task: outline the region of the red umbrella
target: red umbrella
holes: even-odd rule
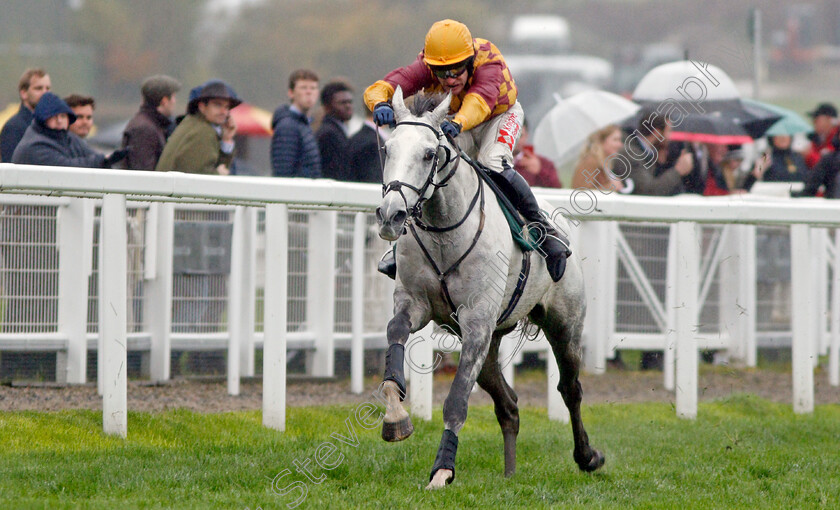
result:
[[[243,103],[231,110],[232,117],[237,127],[237,134],[260,137],[268,137],[272,136],[271,121],[272,114],[270,112],[246,103]]]

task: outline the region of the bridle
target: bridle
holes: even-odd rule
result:
[[[430,186],[435,188],[432,194],[439,188],[445,187],[457,170],[461,154],[456,153],[454,159],[450,148],[443,143],[443,133],[431,125],[423,122],[405,121],[396,123],[396,127],[403,125],[411,125],[420,126],[430,129],[434,134],[438,142],[437,148],[427,177],[420,189],[411,184],[397,180],[382,185],[383,190],[382,197],[393,191],[398,192],[402,198],[408,211],[407,201],[402,188],[407,188],[414,192],[418,195],[418,200],[408,213],[409,218],[419,220],[422,215],[422,206],[430,197],[425,196]],[[438,170],[438,164],[441,151],[445,152],[446,158],[440,168],[444,168],[452,163],[451,171],[440,181],[435,183],[434,178]],[[380,163],[384,171],[384,165],[380,160]]]
[[[425,195],[431,185],[436,189],[448,186],[448,181],[456,174],[461,158],[461,151],[457,150],[453,159],[451,149],[443,143],[444,135],[430,124],[412,121],[404,121],[396,124],[397,128],[401,125],[411,125],[422,126],[432,130],[438,141],[438,146],[429,173],[423,185],[419,188],[404,182],[395,180],[383,185],[383,196],[392,191],[397,191],[403,199],[408,210],[407,201],[402,189],[407,188],[418,194],[418,200],[408,213],[407,224],[412,235],[418,244],[424,256],[435,272],[440,282],[443,294],[453,313],[458,312],[448,290],[446,278],[455,271],[476,246],[485,226],[485,204],[484,183],[475,166],[471,165],[475,173],[478,186],[469,206],[463,217],[452,225],[441,227],[424,224],[421,219],[423,203],[430,198]],[[445,271],[441,270],[418,235],[416,228],[429,232],[436,233],[448,232],[459,228],[467,219],[478,202],[479,203],[480,217],[478,228],[468,249]],[[434,177],[438,170],[438,162],[441,149],[446,153],[446,159],[439,168],[444,168],[448,165],[452,164],[450,171],[440,182],[434,182]],[[449,138],[449,143],[458,148],[453,139]]]

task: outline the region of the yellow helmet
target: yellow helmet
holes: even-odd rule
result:
[[[474,55],[473,39],[469,30],[465,24],[450,19],[446,19],[433,24],[426,36],[424,50],[424,62],[430,66],[449,66],[463,61]]]

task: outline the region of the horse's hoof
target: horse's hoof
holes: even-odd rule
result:
[[[592,449],[592,454],[587,464],[579,464],[580,470],[586,472],[592,472],[598,469],[604,465],[605,461],[605,457],[603,453],[596,449]]]
[[[392,442],[396,442],[401,441],[409,437],[413,433],[414,428],[409,415],[404,417],[404,418],[393,423],[383,421],[382,430],[382,437],[385,441]]]
[[[434,475],[429,483],[426,487],[427,490],[432,490],[439,489],[444,487],[451,482],[454,476],[452,470],[446,469],[439,469]]]

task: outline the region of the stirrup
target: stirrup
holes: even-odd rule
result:
[[[390,249],[384,253],[378,263],[377,271],[389,277],[390,279],[395,280],[396,276],[396,269],[397,271],[394,249]]]

